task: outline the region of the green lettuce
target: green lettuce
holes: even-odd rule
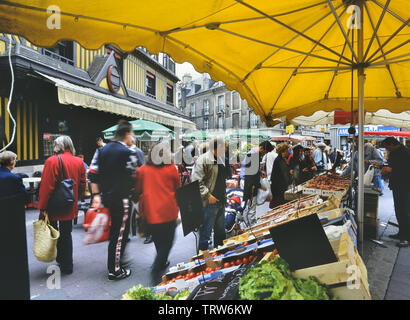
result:
[[[264,261],[250,268],[244,277],[239,280],[239,295],[242,300],[329,300],[330,296],[327,287],[319,282],[316,278],[311,277],[307,280],[293,278],[288,264],[284,259],[277,257],[271,262]]]

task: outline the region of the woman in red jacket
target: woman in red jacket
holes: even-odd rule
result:
[[[39,200],[40,218],[47,213],[52,226],[59,230],[60,234],[57,244],[57,256],[56,260],[59,265],[62,273],[69,274],[73,273],[72,240],[72,220],[78,217],[78,207],[77,203],[80,194],[84,192],[86,184],[86,174],[84,165],[82,159],[74,156],[75,150],[71,138],[67,136],[60,136],[54,142],[53,150],[56,155],[50,157],[46,160],[41,178],[39,194]],[[73,205],[57,211],[50,211],[47,209],[49,200],[54,190],[61,168],[59,157],[61,157],[64,171],[65,179],[73,179],[74,201]]]
[[[148,154],[147,160],[146,164],[140,167],[137,172],[137,177],[135,191],[137,195],[140,195],[139,204],[139,212],[142,217],[146,219],[148,231],[152,236],[157,252],[157,255],[153,264],[151,272],[152,280],[152,285],[157,285],[160,281],[160,277],[162,273],[169,265],[168,256],[173,244],[176,225],[179,210],[176,199],[176,191],[181,185],[181,180],[175,165],[172,163],[170,146],[165,141],[152,147]]]

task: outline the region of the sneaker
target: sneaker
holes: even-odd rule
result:
[[[118,272],[114,273],[109,273],[108,275],[108,279],[112,281],[117,280],[121,280],[126,278],[130,276],[132,270],[128,269],[121,268]]]
[[[148,244],[153,242],[152,236],[150,235],[148,236],[147,237],[144,241],[144,244]]]
[[[389,238],[394,239],[399,239],[399,234],[397,233],[398,234],[394,234],[388,235]]]
[[[406,240],[401,240],[400,243],[399,243],[396,245],[400,248],[402,248],[410,246],[410,243]]]

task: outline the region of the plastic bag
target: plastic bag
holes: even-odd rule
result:
[[[372,183],[374,175],[374,168],[371,164],[368,169],[364,176],[364,177],[363,181],[364,185],[372,185]]]
[[[87,245],[107,241],[109,238],[110,228],[111,224],[111,220],[108,208],[99,208],[97,209],[89,209],[86,214],[84,220],[83,226],[86,233],[83,240],[84,245]]]
[[[327,236],[329,241],[335,240],[339,238],[343,233],[348,231],[352,224],[351,221],[347,221],[343,226],[336,226],[332,225],[325,227],[324,228],[326,235]]]
[[[263,185],[266,189],[266,191],[261,189],[258,189],[257,200],[257,205],[261,205],[267,201],[271,201],[272,197],[271,188],[270,189],[270,184],[267,178],[263,178],[260,182],[262,187]]]

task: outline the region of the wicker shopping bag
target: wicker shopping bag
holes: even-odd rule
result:
[[[34,242],[33,251],[35,256],[39,261],[44,262],[51,262],[55,260],[57,256],[57,243],[59,236],[59,232],[54,228],[50,225],[48,216],[49,215],[45,214],[45,219],[36,221],[33,223],[34,231]]]

